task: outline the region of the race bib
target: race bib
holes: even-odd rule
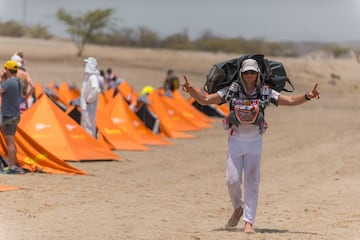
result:
[[[259,99],[243,99],[239,100],[236,100],[235,103],[234,108],[234,112],[236,117],[239,121],[241,123],[254,123],[256,120],[259,114],[260,109],[259,106]]]

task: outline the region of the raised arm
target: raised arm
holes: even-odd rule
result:
[[[187,76],[184,76],[185,83],[181,85],[183,90],[184,91],[190,94],[195,100],[197,102],[201,105],[205,106],[206,105],[214,104],[218,104],[222,102],[222,100],[218,93],[208,94],[210,95],[202,94],[192,87],[191,83],[188,81]]]
[[[292,106],[301,104],[306,102],[314,98],[320,99],[320,92],[321,91],[317,90],[318,84],[317,82],[312,89],[304,95],[288,96],[284,95],[280,95],[278,100],[278,104],[281,105],[285,105]]]

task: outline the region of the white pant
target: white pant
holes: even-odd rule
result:
[[[88,104],[86,109],[82,109],[81,114],[81,126],[91,135],[95,138],[97,138],[96,129],[96,124],[95,119],[96,121],[96,116],[97,100],[96,102]]]
[[[229,135],[227,164],[226,169],[226,177],[229,195],[234,209],[238,208],[244,204],[244,209],[243,220],[250,223],[254,224],[257,209],[260,174],[260,164],[262,148],[262,137],[260,136],[249,141],[240,139],[236,136]],[[241,189],[242,179],[242,172],[244,172],[244,201],[242,201],[242,193]]]

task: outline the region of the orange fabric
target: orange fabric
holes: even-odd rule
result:
[[[62,160],[58,158],[55,154],[47,150],[40,145],[36,142],[27,134],[19,126],[15,135],[15,140],[17,148],[17,160],[21,167],[31,172],[39,172],[57,174],[75,174],[86,175],[86,173],[78,169],[71,166]],[[0,153],[6,157],[7,155],[5,139],[4,135],[1,132],[0,137]]]
[[[100,130],[98,133],[98,137],[97,141],[100,143],[106,148],[110,150],[114,150],[117,148],[112,144],[110,143],[108,139],[104,136]]]
[[[44,92],[44,90],[41,83],[36,83],[35,89],[34,91],[36,100],[37,99],[41,96],[40,95]]]
[[[110,160],[120,160],[120,157],[106,148],[93,137],[89,134],[75,121],[58,108],[46,95],[42,95],[32,107],[23,113],[19,126],[25,131],[37,142],[46,149],[56,154],[60,159],[70,161]]]
[[[96,115],[96,122],[99,132],[102,136],[101,142],[106,144],[110,144],[114,149],[123,150],[148,150],[148,148],[141,143],[134,137],[134,133],[125,130],[121,128],[112,122],[102,111],[98,111]]]
[[[62,97],[61,94],[59,87],[60,86],[56,86],[54,83],[50,83],[49,85],[48,83],[47,89],[49,89],[56,95],[53,95],[51,96],[53,100],[54,100],[66,106],[70,106],[69,105],[66,101],[67,101],[66,98]]]
[[[107,90],[102,94],[103,96],[105,101],[103,102],[107,103],[110,102],[113,98],[114,97],[115,89],[113,88],[111,88]]]
[[[106,105],[108,101],[107,101],[104,93],[99,93],[98,98],[98,102],[97,109],[101,109]]]
[[[139,95],[128,82],[124,81],[118,85],[117,88],[121,94],[126,100],[129,105],[132,104],[134,104],[139,96]]]
[[[5,185],[1,185],[0,188],[0,192],[7,191],[15,190],[19,190],[21,188]]]
[[[156,114],[160,121],[160,129],[162,133],[166,136],[170,138],[190,138],[194,136],[183,132],[185,131],[194,130],[199,130],[199,128],[193,124],[192,124],[190,120],[186,118],[180,113],[178,111],[167,104],[162,100],[164,96],[157,90],[147,95],[150,102],[148,106],[150,110]]]
[[[179,131],[197,131],[203,128],[200,124],[193,120],[188,117],[188,114],[184,114],[183,109],[181,103],[180,103],[173,98],[164,95],[162,89],[158,89],[160,90],[154,91],[158,94],[150,94],[149,96],[151,105],[150,103],[151,110],[152,110],[158,115],[156,111],[160,108],[160,104],[154,105],[153,103],[154,97],[158,99],[157,103],[161,103],[163,110],[162,114],[166,114],[172,120],[174,124],[172,126],[173,129]]]
[[[177,103],[174,104],[182,109],[182,113],[192,121],[193,121],[198,124],[199,127],[209,128],[211,126],[207,123],[214,121],[209,117],[197,109],[186,101],[186,100],[181,94],[179,90],[175,90],[173,93],[173,101]]]
[[[79,89],[73,86],[74,87],[70,87],[68,86],[69,93],[70,95],[70,99],[73,100],[78,99],[76,98],[80,97],[80,93],[81,94]]]
[[[58,96],[61,102],[65,104],[68,108],[70,106],[70,102],[80,96],[75,93],[77,92],[71,92],[69,88],[67,83],[65,82],[64,82],[60,84],[57,90],[58,90]]]
[[[127,103],[123,98],[121,94],[118,95],[102,109],[101,110],[108,119],[110,119],[113,124],[120,130],[120,129],[133,137],[137,141],[142,144],[157,145],[168,145],[173,144],[165,140],[160,136],[153,133],[150,129],[146,127],[139,117],[132,111]]]

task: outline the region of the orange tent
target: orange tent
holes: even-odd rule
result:
[[[199,130],[199,127],[195,126],[188,118],[184,117],[179,110],[170,105],[165,103],[163,100],[164,97],[161,91],[157,90],[150,93],[148,97],[150,104],[148,105],[149,109],[157,115],[160,121],[160,129],[162,133],[166,136],[170,138],[192,138],[193,136],[184,132],[184,131]]]
[[[189,119],[194,123],[201,128],[208,128],[212,127],[207,123],[213,122],[211,121],[213,120],[206,115],[201,112],[193,106],[186,101],[186,100],[181,94],[179,90],[176,90],[172,92],[173,96],[173,98],[165,97],[166,101],[168,101],[175,105],[176,107],[180,108],[183,115]]]
[[[96,124],[98,128],[100,134],[103,139],[101,139],[104,143],[109,144],[113,149],[122,150],[147,150],[149,149],[137,140],[134,136],[134,132],[128,131],[123,129],[112,122],[109,117],[106,116],[102,111],[98,111],[96,115]]]
[[[104,103],[105,104],[111,101],[113,98],[115,94],[115,89],[113,88],[111,88],[104,91],[104,92],[99,94],[99,98],[103,98],[101,99],[101,103]]]
[[[29,136],[18,126],[15,136],[15,140],[17,148],[17,160],[22,168],[26,169],[31,172],[38,172],[58,174],[76,174],[85,175],[86,173],[71,166],[62,160],[57,157],[52,153],[41,146],[36,142]],[[0,138],[0,152],[3,156],[7,156],[7,151],[5,139],[1,131]]]
[[[35,97],[36,99],[40,97],[41,93],[42,95],[44,91],[42,84],[40,83],[36,83],[35,90],[34,89]]]
[[[117,94],[112,101],[105,106],[101,110],[107,118],[111,119],[111,121],[120,131],[120,129],[130,135],[139,142],[143,144],[156,145],[168,145],[173,144],[165,140],[160,136],[153,133],[150,129],[146,127],[136,114],[132,111],[127,103],[121,94]]]
[[[142,144],[136,139],[134,138],[132,133],[128,133],[120,129],[119,127],[112,123],[110,119],[104,115],[103,111],[103,107],[98,106],[98,110],[96,118],[96,125],[98,129],[98,137],[97,141],[110,150],[116,149],[119,150],[148,150],[148,148]],[[75,106],[71,106],[66,112],[66,114],[76,121],[76,122],[80,124],[81,114],[80,108]]]
[[[105,93],[99,93],[98,97],[98,101],[97,108],[102,108],[109,102],[106,98]]]
[[[196,115],[196,110],[193,108],[185,101],[185,103],[181,100],[181,96],[177,95],[177,99],[173,94],[173,96],[169,96],[165,95],[163,89],[159,89],[158,92],[162,102],[167,108],[170,115],[176,113],[180,114],[184,121],[185,119],[187,123],[191,123],[187,125],[189,126],[183,130],[188,131],[195,131],[200,130],[204,128],[209,128],[210,126],[208,123],[208,119],[206,120],[205,121],[199,113],[197,117]]]
[[[23,113],[19,125],[19,127],[25,131],[37,142],[46,149],[56,154],[60,159],[70,161],[110,160],[120,160],[120,157],[106,148],[88,133],[75,121],[58,108],[46,95],[42,95],[35,103],[32,107]]]
[[[0,192],[7,191],[15,190],[19,190],[21,188],[5,185],[1,185],[0,188]]]
[[[78,99],[76,98],[80,97],[81,91],[80,93],[80,89],[73,84],[74,85],[67,85],[69,90],[70,95],[70,99],[73,100]]]
[[[64,82],[58,86],[58,96],[62,103],[63,103],[68,107],[70,106],[70,102],[74,100],[80,96],[80,93],[78,92],[74,89],[70,89],[68,85],[68,83]]]
[[[124,80],[117,86],[117,89],[126,100],[128,104],[134,104],[139,96],[139,95],[129,83]]]

